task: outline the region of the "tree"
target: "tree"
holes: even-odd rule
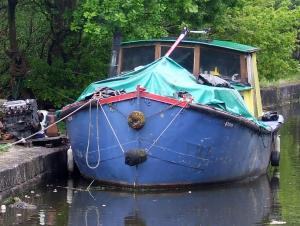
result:
[[[15,16],[16,12],[16,8],[18,1],[16,0],[8,0],[7,4],[8,38],[10,46],[9,50],[7,50],[7,54],[10,60],[10,67],[11,81],[12,97],[15,99],[19,97],[19,90],[22,83],[22,81],[27,72],[27,65],[25,57],[23,55],[19,49],[18,44],[16,32],[16,18]]]
[[[16,39],[18,52],[26,58],[25,82],[24,87],[31,91],[40,101],[53,103],[57,108],[75,99],[87,84],[96,80],[106,78],[110,59],[112,38],[122,35],[123,40],[136,39],[145,39],[178,34],[183,27],[187,25],[193,29],[200,29],[211,24],[220,17],[226,8],[234,6],[238,0],[153,0],[146,1],[142,0],[84,0],[80,1],[74,0],[23,0],[14,6],[15,17]],[[0,5],[0,15],[5,20],[0,20],[0,44],[8,48],[8,40],[7,5]],[[1,87],[8,87],[6,60],[2,60],[0,64]],[[7,59],[7,55],[3,55],[1,47],[0,56]],[[2,8],[7,9],[2,12]],[[15,0],[6,0],[10,2]],[[10,91],[7,88],[3,90]]]
[[[290,73],[294,73],[299,68],[299,64],[292,58],[293,51],[296,49],[297,29],[299,26],[300,10],[299,6],[294,5],[292,6],[290,1],[262,0],[254,0],[250,1],[245,1],[243,6],[232,10],[231,9],[224,15],[220,24],[216,25],[216,36],[224,39],[228,39],[247,44],[259,47],[261,49],[258,55],[258,68],[261,75],[268,80],[283,78]]]
[[[84,0],[81,5],[75,13],[72,28],[75,31],[83,30],[85,34],[100,41],[112,37],[113,33],[117,30],[121,32],[125,40],[130,39],[149,38],[160,37],[171,34],[177,34],[183,27],[187,25],[191,28],[197,29],[202,28],[213,21],[222,14],[227,7],[231,7],[236,4],[236,0],[175,0],[151,0],[147,1],[139,0],[105,0],[101,1],[95,0]]]

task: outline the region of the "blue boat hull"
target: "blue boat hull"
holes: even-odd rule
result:
[[[131,99],[89,108],[84,108],[74,114],[67,119],[67,129],[75,161],[81,173],[85,176],[99,181],[130,186],[172,186],[222,182],[244,179],[250,177],[255,177],[265,173],[269,164],[271,152],[272,134],[267,132],[263,132],[248,125],[239,121],[234,117],[225,117],[214,110],[207,107],[199,110],[189,107],[185,108],[155,100],[144,98]],[[134,149],[141,149],[146,150],[147,160],[134,166],[125,165],[124,153]],[[128,124],[128,114],[137,110],[145,115],[145,126],[138,130],[131,128]],[[95,168],[99,160],[99,165]]]

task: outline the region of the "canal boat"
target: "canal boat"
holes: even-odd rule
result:
[[[274,166],[279,164],[278,131],[283,121],[283,117],[273,112],[263,115],[256,61],[258,48],[228,41],[212,40],[195,40],[183,39],[184,35],[176,39],[141,40],[121,43],[120,51],[113,55],[113,63],[117,72],[116,76],[90,84],[82,93],[76,102],[64,107],[61,112],[61,117],[66,117],[67,130],[75,162],[83,176],[100,182],[131,187],[158,187],[162,186],[173,187],[200,184],[226,182],[254,178],[266,173],[270,160]]]

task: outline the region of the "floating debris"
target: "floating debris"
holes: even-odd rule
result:
[[[54,189],[53,192],[56,193],[57,191],[57,189]]]
[[[6,211],[6,205],[1,205],[1,213],[5,213]]]
[[[106,207],[106,205],[104,204],[102,204],[102,207]]]
[[[32,210],[37,208],[37,206],[35,205],[24,202],[19,198],[18,197],[14,197],[13,199],[14,203],[9,205],[12,208],[26,209],[30,209]]]
[[[29,193],[34,194],[35,192],[33,190]]]
[[[283,225],[287,223],[288,222],[282,221],[272,220],[270,223],[270,225]]]
[[[17,216],[18,217],[22,216],[23,215],[19,213],[15,215]]]
[[[191,192],[193,191],[188,191],[189,194],[193,193]]]

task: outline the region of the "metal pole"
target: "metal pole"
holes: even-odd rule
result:
[[[168,51],[165,55],[167,57],[169,57],[172,53],[174,50],[178,45],[185,37],[188,33],[201,34],[206,34],[210,31],[209,30],[195,31],[191,31],[186,28],[188,27],[184,27],[184,28],[180,35],[175,42]]]
[[[107,77],[113,77],[117,75],[118,61],[119,56],[120,52],[121,45],[122,39],[122,35],[120,31],[118,30],[114,32],[113,37],[112,47],[111,60],[109,72],[109,76]]]
[[[165,57],[169,57],[174,50],[177,46],[184,38],[189,32],[190,31],[186,28],[188,27],[184,27],[184,28],[180,35],[177,39],[176,41],[171,47],[165,55]]]

